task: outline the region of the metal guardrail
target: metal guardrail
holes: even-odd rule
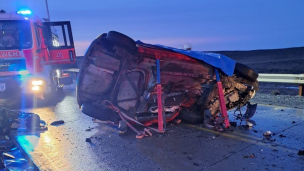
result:
[[[299,84],[299,96],[303,96],[304,90],[303,92],[304,82],[304,74],[259,74],[258,81],[261,82],[265,82],[282,83],[290,83]]]
[[[303,96],[304,94],[304,90],[303,92],[304,86],[304,74],[265,74],[261,73],[260,75],[259,73],[258,81],[260,82],[264,82],[281,83],[290,83],[299,84],[299,96]],[[69,69],[65,69],[64,72],[72,72],[78,74],[79,70],[79,68],[71,68]]]

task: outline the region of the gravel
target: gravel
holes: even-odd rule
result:
[[[257,93],[254,98],[250,100],[251,103],[255,103],[268,105],[281,106],[287,107],[304,109],[304,97],[299,96],[285,95],[276,95],[260,93]]]

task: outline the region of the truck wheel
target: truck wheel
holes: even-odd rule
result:
[[[63,89],[61,88],[57,88],[59,87],[58,82],[59,81],[55,78],[56,76],[56,75],[52,69],[51,72],[49,74],[49,79],[50,83],[49,84],[50,92],[48,93],[44,93],[43,96],[46,101],[48,101],[52,99],[57,92],[58,91]]]
[[[181,109],[180,115],[181,119],[186,122],[191,124],[195,124],[202,123],[204,120],[204,116],[202,115],[197,114],[192,112],[185,109],[183,109],[182,111]]]
[[[121,46],[125,47],[128,52],[132,54],[136,54],[138,51],[136,44],[136,42],[131,38],[121,33],[114,31],[110,31],[107,35],[107,40],[108,40],[113,43]]]
[[[236,63],[234,73],[237,76],[242,77],[254,82],[256,81],[258,77],[258,73],[257,73],[249,67],[245,65],[240,63]]]
[[[99,107],[89,104],[82,104],[81,107],[81,111],[85,114],[93,118],[104,121],[112,121],[114,122],[118,120],[119,119],[118,114],[114,112],[110,109]]]

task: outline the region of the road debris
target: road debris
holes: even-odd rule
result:
[[[195,159],[193,157],[189,156],[187,156],[187,159],[191,160]]]
[[[181,119],[174,119],[172,122],[175,124],[180,124],[181,123]]]
[[[91,138],[86,138],[86,142],[90,142],[91,144],[91,141],[92,143]]]
[[[304,156],[304,150],[299,150],[297,154],[301,156]]]
[[[84,131],[90,131],[95,128],[90,128],[90,127]]]
[[[199,163],[194,162],[193,165],[195,166],[199,166]]]
[[[245,154],[244,158],[255,158],[255,154],[253,152],[252,154],[248,156],[246,155]]]
[[[265,136],[271,136],[272,134],[272,132],[271,131],[267,131],[262,134]]]
[[[25,130],[34,131],[39,130],[39,131],[48,129],[47,128],[47,126],[46,126],[44,121],[40,119],[39,115],[32,113],[28,113],[17,111],[15,111],[3,108],[0,108],[0,135],[10,135],[8,134],[13,130]],[[10,138],[6,137],[4,137],[8,140]]]
[[[10,159],[14,159],[16,158],[12,155],[7,153],[3,153],[2,156],[5,158]]]
[[[52,126],[56,126],[66,123],[62,120],[57,120],[59,121],[55,121],[51,123]]]
[[[280,134],[279,137],[284,138],[286,138],[286,136],[282,134]]]
[[[292,121],[293,124],[297,123],[295,122],[297,121]]]

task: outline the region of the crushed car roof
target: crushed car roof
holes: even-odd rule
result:
[[[224,55],[219,54],[200,51],[192,51],[188,50],[180,49],[175,48],[157,44],[155,45],[144,43],[139,40],[135,42],[138,44],[138,45],[156,49],[159,49],[171,51],[185,55],[195,59],[203,61],[209,64],[214,67],[218,68],[223,72],[229,76],[233,75],[236,62],[232,59]]]

